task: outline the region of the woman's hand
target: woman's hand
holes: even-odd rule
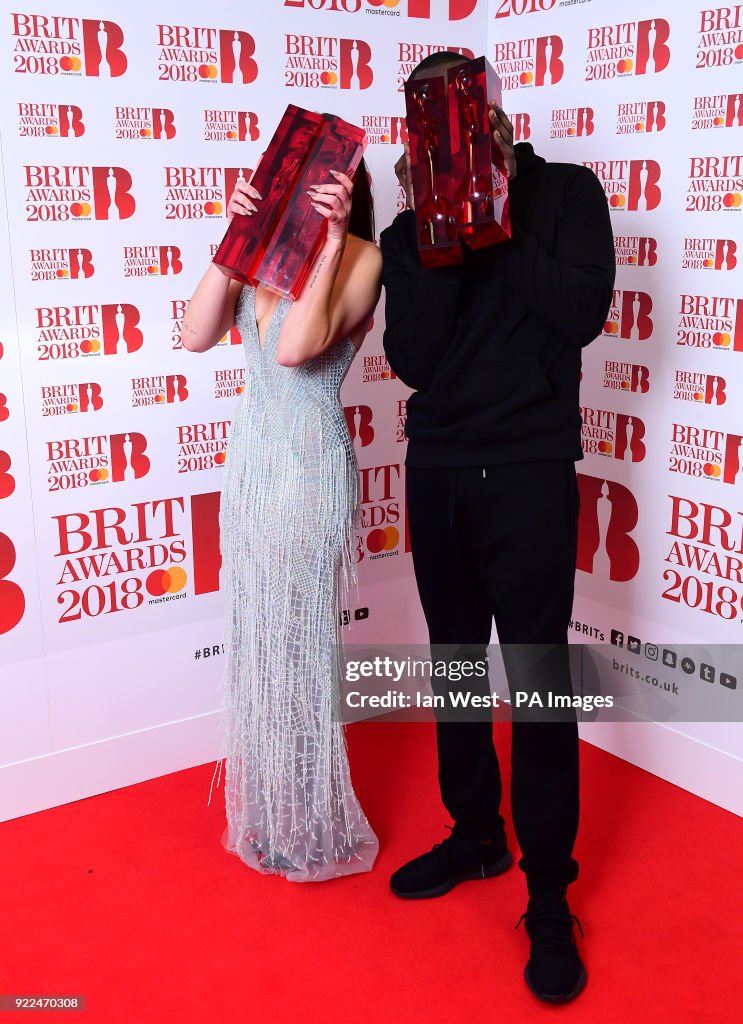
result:
[[[228,221],[237,213],[251,216],[253,212],[257,212],[257,208],[251,200],[260,200],[263,198],[254,187],[242,179],[238,179],[235,186],[235,189],[230,198],[227,209]]]
[[[347,237],[351,208],[351,200],[353,188],[353,182],[347,175],[331,169],[330,173],[336,180],[337,184],[328,184],[313,186],[309,192],[311,199],[311,204],[328,222],[328,238],[337,241],[344,243]]]
[[[513,145],[514,135],[513,126],[504,111],[496,105],[495,101],[491,101],[489,105],[490,110],[489,117],[493,132],[493,138],[504,157],[506,166],[506,171],[509,182],[515,178],[517,171],[516,160]]]
[[[414,209],[414,200],[412,183],[410,149],[408,143],[404,143],[404,151],[402,155],[395,164],[394,168],[397,179],[405,194],[408,209]]]

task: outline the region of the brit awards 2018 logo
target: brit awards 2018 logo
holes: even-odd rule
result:
[[[645,341],[651,337],[653,332],[653,322],[652,318],[653,302],[649,294],[643,291],[614,289],[610,309],[602,332],[604,336],[629,340]]]
[[[373,423],[373,415],[371,407],[366,405],[353,405],[344,408],[344,414],[352,443],[355,447],[364,448],[373,442],[375,434]]]
[[[743,511],[731,512],[728,508],[676,495],[668,495],[671,503],[668,536],[675,538],[664,560],[670,567],[663,572],[663,580],[666,585],[661,597],[681,606],[738,623],[743,613],[743,559]]]
[[[617,266],[626,266],[647,267],[654,266],[657,262],[658,257],[657,246],[657,241],[654,237],[646,236],[630,236],[614,235],[615,258]]]
[[[180,247],[171,245],[128,245],[123,247],[123,277],[153,277],[180,274],[183,268]]]
[[[173,111],[168,108],[160,107],[115,106],[114,115],[115,139],[169,140],[176,137],[176,129]]]
[[[288,8],[322,12],[340,12],[351,14],[362,12],[369,15],[397,17],[406,12],[409,18],[429,19],[433,16],[440,17],[448,16],[448,20],[453,21],[467,19],[475,10],[479,0],[284,0],[284,6]],[[538,0],[552,5],[556,0]]]
[[[392,370],[384,354],[376,355],[362,355],[361,365],[362,371],[362,383],[367,384],[396,379],[396,375]]]
[[[237,110],[205,109],[203,113],[203,141],[211,142],[236,141],[234,142],[255,141],[259,138],[260,132],[257,114],[251,111]]]
[[[594,131],[594,110],[590,107],[576,107],[572,108],[561,108],[553,109],[551,115],[550,138],[582,137],[592,135]]]
[[[691,156],[686,199],[686,212],[739,212],[743,206],[743,154],[720,156]]]
[[[245,367],[239,367],[224,369],[218,369],[214,371],[214,390],[213,395],[215,399],[226,398],[234,398],[244,393],[245,387]]]
[[[615,134],[659,133],[666,128],[666,105],[664,101],[657,100],[618,104]]]
[[[659,18],[649,20],[633,21],[588,29],[585,75],[585,81],[596,81],[631,75],[643,75],[661,72],[668,66],[671,57],[669,45],[670,27],[668,21]]]
[[[434,53],[445,51],[462,54],[463,58],[470,60],[474,58],[474,52],[466,47],[442,44],[427,44],[409,41],[398,41],[397,48],[397,88],[399,92],[403,92],[405,82],[416,66],[426,57]]]
[[[578,539],[577,569],[614,582],[626,582],[636,577],[640,563],[640,553],[638,545],[632,534],[638,522],[638,504],[633,494],[625,485],[578,472],[580,503]]]
[[[39,307],[35,309],[36,340],[38,359],[42,361],[136,352],[143,345],[143,335],[138,325],[140,318],[139,309],[130,303],[108,303],[67,306]]]
[[[695,97],[691,125],[692,130],[698,130],[712,128],[738,128],[743,127],[743,93],[730,93]]]
[[[405,443],[407,439],[405,427],[406,427],[407,411],[407,400],[399,398],[395,404],[395,416],[394,421],[395,443]]]
[[[189,394],[186,377],[182,374],[170,374],[131,378],[131,407],[137,407],[157,405],[164,405],[183,402],[187,399]]]
[[[531,114],[524,112],[518,112],[509,115],[514,131],[514,141],[527,141],[531,136]]]
[[[689,347],[711,349],[717,351],[730,351],[743,352],[743,299],[727,296],[684,294],[680,296],[679,322],[675,344]]]
[[[314,88],[367,89],[373,84],[372,53],[370,45],[365,40],[325,36],[314,36],[285,33],[284,85],[289,88]]]
[[[368,144],[388,144],[399,145],[408,141],[407,127],[404,117],[387,115],[362,115],[360,125],[365,130]]]
[[[58,439],[46,442],[46,455],[49,492],[56,492],[96,485],[136,480],[145,476],[150,470],[150,461],[147,455],[147,440],[141,432],[133,432],[97,435],[62,440]]]
[[[226,83],[242,85],[250,84],[256,80],[258,73],[258,65],[255,59],[256,46],[253,36],[246,31],[175,25],[157,24],[157,66],[158,80],[187,83]]]
[[[252,167],[165,166],[164,171],[165,197],[165,220],[199,219],[225,216],[228,198],[233,193],[237,180],[248,181],[252,173]]]
[[[361,490],[360,499],[360,527],[357,539],[357,562],[366,558],[373,560],[399,555],[401,503],[401,464],[389,464],[359,469]]]
[[[731,239],[685,237],[684,246],[681,265],[682,269],[733,270],[737,265],[737,242]]]
[[[604,366],[602,387],[607,389],[628,391],[634,393],[648,393],[650,386],[650,372],[647,366],[614,360],[606,360]]]
[[[725,404],[727,396],[727,382],[723,376],[685,370],[675,370],[673,397],[676,400],[691,401],[711,405],[720,405]]]
[[[222,420],[181,425],[177,427],[177,473],[188,473],[223,467],[225,462],[231,420]]]
[[[743,437],[714,429],[692,425],[673,423],[668,471],[680,473],[706,480],[734,484],[743,482]]]
[[[91,250],[80,248],[56,248],[52,249],[29,249],[29,262],[30,266],[29,279],[33,282],[59,280],[73,280],[92,277],[95,271]]]
[[[735,4],[712,8],[701,9],[700,13],[695,68],[699,70],[714,68],[722,68],[743,62],[743,4]]]
[[[45,417],[70,414],[81,414],[98,411],[103,407],[102,390],[100,384],[92,382],[41,386],[41,415]]]
[[[77,138],[86,133],[82,110],[78,105],[34,102],[19,102],[17,106],[18,110],[18,136],[24,138]]]
[[[103,220],[122,220],[133,216],[136,204],[132,191],[132,177],[129,171],[121,167],[107,166],[55,165],[24,165],[26,197],[25,213],[27,222]]]
[[[562,58],[564,47],[562,37],[554,35],[531,37],[516,40],[494,43],[493,61],[495,69],[500,77],[503,89],[511,90],[557,84],[562,80],[564,73],[564,63]]]
[[[650,211],[658,207],[662,198],[660,185],[661,169],[656,160],[613,160],[583,161],[583,165],[592,170],[603,184],[612,212],[645,210]]]
[[[112,21],[64,16],[50,16],[39,14],[13,13],[13,70],[17,73],[35,75],[55,75],[88,76],[104,78],[121,76],[127,71],[127,59],[123,49],[124,35],[119,25]]]
[[[644,421],[635,415],[629,415],[608,410],[598,409],[583,406],[581,410],[582,426],[582,448],[585,454],[595,454],[631,462],[640,462],[646,457],[646,447],[644,441],[646,430]]]
[[[88,509],[51,517],[57,531],[54,553],[59,623],[65,623],[127,611],[184,597],[188,575],[182,564],[187,559],[185,498],[169,497],[124,506]]]

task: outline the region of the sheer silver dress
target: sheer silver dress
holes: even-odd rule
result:
[[[225,468],[220,518],[227,633],[223,745],[227,825],[221,843],[257,871],[282,875],[293,881],[314,881],[371,870],[379,844],[358,802],[351,783],[343,729],[337,715],[341,636],[339,598],[354,578],[355,523],[358,512],[358,466],[338,395],[356,349],[348,336],[317,357],[297,367],[283,367],[276,360],[278,335],[292,302],[280,299],[261,349],[255,313],[255,290],[247,285],[240,294],[235,317],[246,356],[246,384],[233,420]]]

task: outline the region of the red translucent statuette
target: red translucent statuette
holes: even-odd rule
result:
[[[472,248],[479,248],[503,241],[511,236],[507,173],[504,156],[493,139],[488,106],[490,100],[502,105],[501,83],[497,74],[485,57],[480,57],[463,65],[448,70],[448,88],[450,129],[457,224],[461,238]]]
[[[255,272],[256,281],[286,297],[297,299],[312,265],[327,236],[327,220],[311,206],[308,190],[313,186],[324,184],[337,184],[330,172],[336,170],[353,177],[361,160],[366,136],[364,130],[335,117],[328,117],[302,167]]]
[[[446,83],[443,74],[434,77],[405,82],[406,110],[411,162],[411,173],[418,233],[419,252],[421,264],[427,267],[459,263],[463,259],[457,232],[455,184],[452,174],[452,152],[450,144],[448,102]]]
[[[289,104],[250,182],[263,198],[256,205],[259,211],[251,216],[237,213],[233,216],[223,239],[212,261],[223,267],[234,277],[247,283],[255,283],[254,273],[263,256],[274,229],[286,205],[298,175],[325,123],[323,115]]]

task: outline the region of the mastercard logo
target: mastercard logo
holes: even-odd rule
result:
[[[720,466],[716,464],[706,463],[703,469],[705,475],[713,479],[720,478],[722,470]]]
[[[149,594],[154,597],[159,597],[180,592],[185,587],[187,580],[187,574],[184,569],[179,566],[172,565],[166,570],[156,569],[148,575],[146,581],[146,588]]]
[[[73,402],[74,403],[68,403],[66,407],[66,412],[78,412],[79,408],[78,404]]]
[[[379,528],[371,530],[367,536],[367,549],[373,554],[394,550],[399,543],[399,531],[394,526],[389,526],[385,528]]]
[[[725,208],[732,209],[739,209],[743,203],[743,193],[737,192],[726,193],[723,199],[723,204]]]
[[[60,60],[60,67],[62,71],[76,72],[81,71],[82,63],[79,57],[73,56],[63,56]]]
[[[218,215],[222,213],[223,209],[222,203],[215,201],[206,201],[203,206],[204,213],[208,215]]]
[[[612,194],[609,200],[609,205],[614,208],[621,208],[625,206],[626,201],[626,197],[621,194]]]
[[[336,72],[332,71],[323,71],[320,76],[320,80],[323,85],[336,85],[338,81],[338,76]]]
[[[697,401],[703,401],[704,397],[704,395],[702,392],[698,392],[694,394],[694,400]]]
[[[86,202],[73,202],[70,206],[70,212],[73,217],[89,217],[92,211],[92,208],[90,204]]]
[[[617,70],[619,74],[625,74],[630,72],[633,70],[634,64],[631,59],[622,59],[617,62]]]
[[[140,137],[144,138],[148,138],[152,136],[152,132],[150,128],[142,127],[140,130]]]
[[[100,340],[96,338],[83,340],[80,344],[80,349],[83,354],[93,354],[99,352],[101,347]]]
[[[159,266],[156,264],[152,264],[147,267],[147,274],[154,275],[159,273]]]
[[[212,64],[200,64],[198,71],[199,77],[205,80],[213,80],[217,78],[218,70],[216,65]]]
[[[54,136],[58,134],[58,130],[57,126],[53,125],[48,125],[45,129],[45,133],[50,136]]]
[[[237,138],[237,133],[233,130],[229,130],[226,134],[227,139],[232,140],[238,139]]]
[[[534,77],[532,72],[522,72],[519,77],[519,81],[521,85],[528,85],[532,83]]]
[[[613,446],[611,442],[604,440],[598,442],[598,449],[599,453],[606,455],[610,455],[613,449]]]
[[[619,325],[617,321],[606,321],[604,328],[604,333],[609,334],[618,334],[619,329]]]
[[[108,479],[109,475],[108,469],[104,468],[90,470],[89,479],[94,483],[102,482]]]
[[[640,121],[635,124],[635,131],[640,132],[640,131],[644,131],[645,127],[645,123],[642,121]]]
[[[369,7],[378,8],[384,7],[389,9],[393,9],[398,6],[400,0],[367,0]]]
[[[58,268],[56,272],[56,278],[67,278],[69,275],[69,271],[65,268]]]
[[[731,337],[729,333],[725,332],[714,332],[712,339],[713,345],[720,347],[726,347],[730,345]]]

